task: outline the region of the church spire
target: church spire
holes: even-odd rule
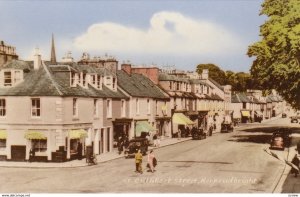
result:
[[[51,64],[57,64],[56,59],[55,49],[54,40],[54,36],[52,33],[52,38],[51,53],[51,61],[50,59]]]

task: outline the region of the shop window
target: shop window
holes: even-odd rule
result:
[[[6,100],[4,99],[0,99],[0,116],[6,116]]]
[[[73,154],[77,154],[77,149],[79,141],[79,139],[70,139],[70,153]]]
[[[5,150],[6,148],[6,139],[0,139],[0,150]]]
[[[35,152],[46,152],[47,150],[47,140],[45,139],[33,139],[35,140],[31,140],[32,144],[32,148],[34,148]]]
[[[31,105],[32,103],[31,109],[31,113],[32,117],[40,117],[41,113],[40,99],[38,98],[34,98],[32,99],[31,100]]]

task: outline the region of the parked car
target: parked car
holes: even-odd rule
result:
[[[192,129],[192,139],[195,140],[201,140],[206,138],[206,133],[202,130],[204,129],[198,128],[200,129]]]
[[[290,142],[290,131],[287,129],[280,129],[276,131],[272,134],[270,145],[270,149],[275,149],[284,150],[284,148],[289,146]]]
[[[287,116],[287,114],[286,113],[282,113],[282,118],[286,118]]]
[[[225,122],[221,124],[221,133],[229,132],[233,132],[233,124],[228,122]]]
[[[128,146],[125,150],[125,158],[127,158],[134,157],[134,156],[138,149],[140,149],[142,154],[145,155],[146,155],[146,154],[148,150],[148,142],[146,138],[134,138],[129,141],[129,145]]]
[[[298,119],[300,119],[300,117],[298,116],[294,116],[290,117],[291,119],[291,123],[298,123]]]

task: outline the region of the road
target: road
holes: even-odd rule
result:
[[[113,193],[133,193],[137,192],[166,193],[249,193],[272,193],[277,185],[284,168],[284,163],[269,155],[263,150],[269,146],[270,136],[273,130],[281,124],[286,125],[285,120],[278,121],[260,124],[249,124],[238,127],[234,132],[224,134],[218,133],[204,140],[192,140],[154,150],[159,162],[155,173],[146,172],[139,174],[135,173],[135,164],[133,159],[127,159],[123,158],[99,164],[95,166],[63,169],[56,168],[46,169],[37,168],[33,169],[23,168],[0,168],[1,173],[0,180],[0,193],[100,193],[104,192]],[[281,152],[282,156],[286,157],[287,151]],[[144,157],[144,167],[146,164],[146,157]],[[299,129],[294,130],[300,133]]]

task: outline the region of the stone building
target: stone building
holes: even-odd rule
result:
[[[5,63],[15,59],[18,59],[18,55],[16,53],[16,48],[12,46],[5,45],[4,41],[0,41],[0,67],[4,65]]]

